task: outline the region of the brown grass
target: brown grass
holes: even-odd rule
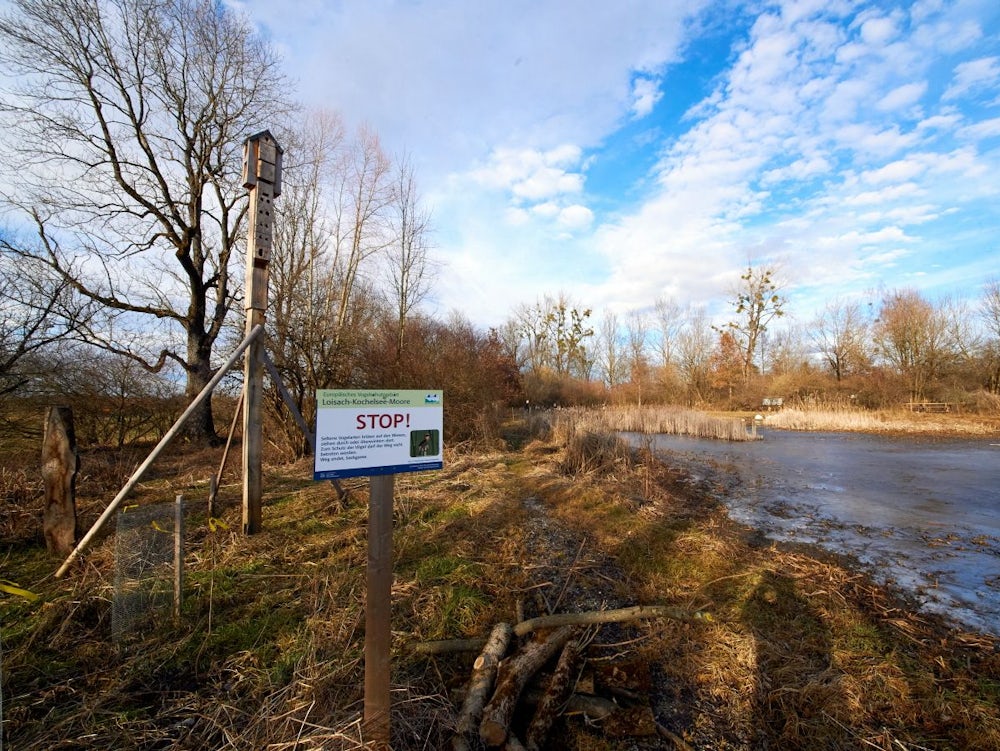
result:
[[[588,651],[589,668],[627,671],[640,664],[648,674],[640,699],[618,700],[648,706],[660,724],[696,749],[1000,748],[1000,662],[994,637],[957,630],[940,619],[913,613],[904,601],[838,560],[809,551],[766,544],[731,522],[709,488],[595,430],[571,430],[565,424],[509,427],[508,438],[516,450],[447,455],[443,471],[398,476],[395,504],[393,611],[393,749],[447,748],[456,705],[450,692],[463,686],[473,656],[416,658],[407,647],[414,640],[484,636],[499,619],[640,603],[662,603],[709,610],[715,620],[702,626],[663,620],[602,629]],[[59,562],[46,555],[35,532],[39,499],[28,491],[20,515],[8,515],[0,554],[3,576],[44,596],[37,604],[2,595],[4,741],[13,749],[69,748],[361,749],[367,489],[363,480],[350,482],[351,498],[339,511],[330,485],[312,482],[308,462],[267,470],[263,534],[248,538],[239,534],[239,485],[225,479],[221,498],[226,529],[211,530],[194,505],[188,522],[187,591],[182,625],[161,624],[126,649],[111,642],[109,616],[113,555],[107,536],[63,582],[50,577]],[[218,456],[207,453],[168,458],[138,491],[136,502],[202,497]],[[562,719],[550,748],[602,750],[663,748],[659,738],[611,738],[578,716]],[[92,520],[116,488],[107,487],[80,500]],[[129,462],[105,460],[88,475],[118,479]]]
[[[680,435],[731,441],[755,441],[757,437],[745,418],[733,416],[714,416],[698,411],[669,406],[655,405],[644,407],[629,406],[609,407],[598,409],[574,408],[554,411],[536,419],[547,419],[556,440],[561,440],[565,437],[583,434],[604,435],[627,432],[649,435],[659,434]]]
[[[775,413],[765,415],[764,424],[770,427],[793,430],[822,431],[833,431],[908,434],[963,435],[979,436],[1000,434],[1000,422],[994,417],[983,415],[965,415],[945,413],[922,413],[905,410],[887,410],[873,411],[847,408],[839,409],[824,408],[820,409],[788,408]]]

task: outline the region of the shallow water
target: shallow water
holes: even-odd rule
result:
[[[772,539],[816,544],[856,557],[882,582],[895,584],[915,595],[925,610],[944,613],[970,628],[1000,635],[1000,438],[969,439],[901,438],[853,434],[765,430],[761,442],[735,443],[671,436],[656,436],[655,448],[670,453],[672,463],[682,463],[697,476],[716,476],[721,470],[728,488],[725,500],[732,518],[758,529]]]

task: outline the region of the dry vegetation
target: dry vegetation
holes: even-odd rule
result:
[[[954,435],[995,435],[1000,433],[1000,420],[995,409],[989,413],[965,415],[942,413],[913,412],[908,410],[868,410],[844,408],[789,408],[765,416],[764,424],[774,428],[813,431],[850,431],[876,433]]]
[[[604,626],[591,637],[578,691],[613,698],[623,709],[617,720],[594,724],[571,712],[558,721],[549,746],[554,749],[1000,749],[1000,655],[995,638],[956,630],[934,617],[917,615],[900,599],[843,563],[809,550],[780,548],[731,523],[710,484],[696,484],[666,465],[599,433],[537,419],[532,426],[510,426],[505,447],[447,455],[445,470],[397,477],[394,544],[393,749],[446,749],[473,654],[430,657],[414,653],[414,642],[487,635],[495,622],[537,615],[657,603],[710,612],[712,621],[691,623],[663,619]],[[129,644],[113,644],[109,620],[113,567],[111,539],[99,543],[64,581],[51,578],[59,562],[46,555],[38,532],[39,495],[27,457],[5,465],[0,506],[2,576],[42,596],[37,602],[2,593],[4,745],[14,749],[363,749],[359,719],[362,704],[366,487],[359,481],[341,508],[330,485],[311,482],[308,463],[269,468],[263,533],[248,539],[239,534],[238,486],[228,477],[222,489],[225,528],[210,524],[194,505],[208,493],[204,481],[219,459],[215,451],[166,457],[136,495],[136,502],[169,501],[180,491],[193,503],[188,521],[186,597],[182,623],[152,623]],[[80,498],[84,525],[89,526],[138,458],[117,454],[84,454]]]

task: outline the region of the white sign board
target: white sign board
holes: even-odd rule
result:
[[[443,391],[391,390],[319,390],[317,396],[316,450],[314,468],[314,480],[324,480],[360,476],[382,475],[443,468]]]

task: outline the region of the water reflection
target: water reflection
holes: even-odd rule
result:
[[[767,431],[763,441],[740,444],[671,436],[657,436],[655,448],[670,452],[673,461],[683,463],[697,476],[722,475],[728,490],[726,501],[732,516],[775,539],[814,543],[855,556],[884,581],[892,581],[916,593],[927,609],[945,612],[976,629],[1000,634],[1000,447],[987,441],[893,438],[856,434]]]

